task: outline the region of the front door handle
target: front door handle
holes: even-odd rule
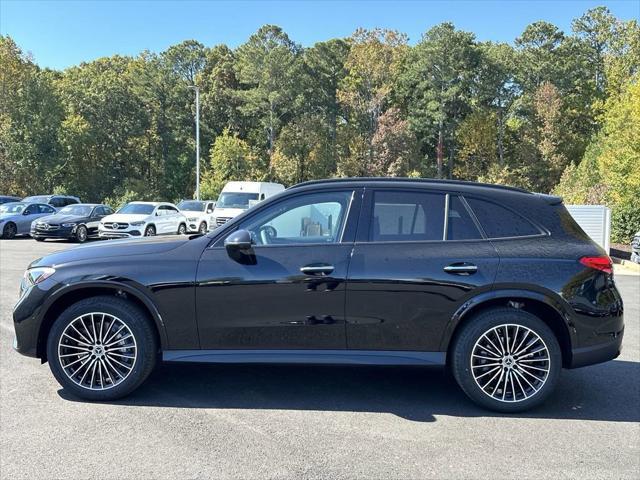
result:
[[[334,271],[334,267],[332,265],[324,264],[313,264],[301,267],[300,270],[303,274],[308,275],[329,275]]]
[[[443,270],[448,273],[452,274],[465,275],[469,275],[475,273],[479,268],[474,264],[466,262],[459,262],[461,263],[456,263],[445,266]]]

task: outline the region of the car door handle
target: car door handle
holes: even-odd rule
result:
[[[308,275],[329,275],[334,271],[334,267],[332,265],[322,264],[314,264],[301,267],[300,270],[303,274]]]
[[[465,275],[473,274],[478,270],[477,266],[471,263],[463,262],[459,262],[461,263],[456,263],[445,266],[443,270],[448,273],[452,274]]]

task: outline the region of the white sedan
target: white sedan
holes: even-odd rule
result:
[[[99,238],[132,238],[144,236],[151,236],[165,234],[186,234],[187,225],[186,217],[172,203],[156,202],[132,202],[127,204],[115,213],[103,218],[99,226]]]

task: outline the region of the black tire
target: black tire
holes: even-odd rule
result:
[[[186,233],[186,225],[182,223],[181,223],[178,228],[177,234],[180,235],[185,235]]]
[[[562,356],[559,344],[552,330],[541,320],[533,314],[513,308],[496,308],[479,313],[466,324],[455,338],[450,358],[453,375],[461,388],[469,398],[479,405],[488,409],[501,412],[521,412],[541,404],[554,390],[558,380],[562,366]],[[507,338],[511,329],[512,348],[508,348],[508,353],[518,349],[522,350],[522,346],[515,346],[519,333],[522,338],[528,329],[532,340],[535,334],[543,343],[532,344],[531,350],[546,347],[546,351],[534,354],[547,356],[549,361],[543,360],[535,365],[548,371],[546,379],[538,384],[522,371],[522,365],[532,366],[521,361],[528,356],[527,362],[538,362],[529,355],[501,355],[499,351],[503,344],[498,341],[498,337],[505,341],[505,324]],[[480,340],[484,334],[491,331],[490,336],[498,346],[495,359],[477,360],[484,357],[472,357],[476,344],[480,345]],[[484,362],[499,367],[487,366],[474,366],[477,377],[472,372],[472,358],[475,363]],[[531,390],[522,379],[520,393],[517,384],[521,377],[532,380]],[[490,372],[484,381],[479,379],[482,374],[497,368],[496,373]],[[489,384],[487,378],[492,378],[495,374],[499,375],[497,382]],[[510,386],[503,372],[512,372],[509,378],[514,385]],[[504,378],[505,388],[499,390],[500,378]],[[505,389],[508,395],[503,395],[507,401],[497,398]],[[483,382],[488,382],[484,386],[488,393],[479,385]],[[525,340],[523,346],[529,344],[530,340]],[[525,395],[525,390],[529,390],[529,397]],[[509,363],[507,368],[503,362]],[[538,386],[538,391],[533,390]]]
[[[38,242],[44,242],[45,240],[45,238],[36,237],[32,237]]]
[[[200,234],[205,235],[207,232],[207,226],[206,222],[201,222],[200,226],[199,224],[199,229],[198,231]]]
[[[144,236],[154,236],[156,235],[156,231],[155,226],[151,225],[150,225],[146,227],[144,234]]]
[[[16,225],[12,222],[8,222],[8,223],[4,225],[2,233],[2,238],[7,239],[14,239],[17,233],[17,229]]]
[[[88,232],[86,226],[82,225],[81,225],[77,227],[75,237],[76,242],[80,243],[84,243],[87,240],[88,236]]]
[[[147,315],[134,304],[124,299],[113,296],[97,296],[82,300],[72,305],[63,312],[54,323],[47,338],[47,356],[51,370],[55,378],[65,390],[80,398],[93,401],[103,401],[112,400],[124,397],[140,386],[147,378],[155,367],[158,348],[153,328]],[[83,315],[93,312],[99,312],[117,317],[129,330],[135,341],[136,359],[132,368],[121,382],[103,390],[86,388],[79,385],[69,378],[63,369],[58,351],[59,342],[67,326]]]

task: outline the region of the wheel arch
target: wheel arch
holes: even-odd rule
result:
[[[537,292],[526,290],[499,290],[484,293],[465,302],[455,313],[447,326],[441,342],[441,351],[447,351],[447,363],[449,364],[450,347],[463,327],[482,311],[498,307],[508,307],[525,311],[534,315],[544,322],[555,334],[561,349],[563,367],[568,367],[572,360],[572,346],[575,342],[574,337],[575,333],[569,312],[561,303],[550,296]]]
[[[155,333],[157,342],[161,349],[165,349],[168,344],[163,320],[159,312],[153,303],[145,294],[134,287],[119,282],[105,281],[96,281],[87,283],[71,284],[57,291],[49,300],[43,309],[36,347],[36,356],[44,362],[46,358],[46,343],[48,335],[54,322],[63,311],[74,303],[87,298],[104,295],[124,298],[134,303],[146,313]]]

